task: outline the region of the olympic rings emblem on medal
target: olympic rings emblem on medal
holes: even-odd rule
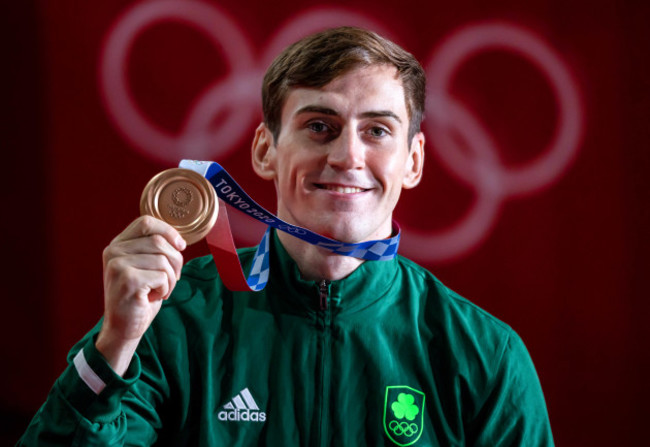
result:
[[[411,437],[418,433],[419,429],[418,425],[414,423],[409,423],[404,421],[400,422],[393,420],[389,423],[390,430],[397,436],[402,436]]]
[[[448,228],[432,233],[402,226],[401,250],[408,256],[423,261],[441,261],[459,258],[479,246],[495,225],[504,202],[538,192],[550,186],[564,174],[576,158],[584,129],[584,113],[577,85],[561,56],[544,40],[529,30],[511,23],[491,21],[469,24],[449,34],[431,53],[425,66],[429,86],[427,94],[427,119],[423,124],[436,158],[457,179],[475,192],[475,201],[462,217]],[[158,0],[137,3],[124,11],[109,30],[100,56],[99,79],[104,106],[114,125],[129,144],[149,158],[160,162],[176,164],[180,159],[219,159],[225,157],[248,138],[260,107],[259,88],[265,68],[285,46],[312,32],[344,24],[372,29],[399,43],[399,39],[387,28],[371,17],[339,7],[317,7],[300,12],[280,25],[259,56],[237,21],[216,4],[195,1]],[[543,153],[516,169],[501,163],[497,144],[478,117],[450,94],[450,87],[455,75],[463,64],[480,53],[494,49],[512,53],[524,59],[540,71],[552,90],[558,109],[555,133]],[[127,75],[131,50],[136,39],[149,28],[162,22],[178,22],[198,30],[221,52],[228,65],[228,73],[208,86],[192,104],[178,133],[174,134],[158,126],[140,110],[131,92]],[[233,213],[233,223],[246,232],[253,228],[250,222]],[[460,136],[471,152],[471,156],[460,149],[454,136]],[[212,121],[216,115],[226,116],[217,129]]]

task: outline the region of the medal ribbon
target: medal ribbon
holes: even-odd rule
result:
[[[395,235],[391,238],[357,243],[346,243],[325,237],[305,228],[285,222],[256,203],[235,181],[222,166],[215,162],[209,161],[182,160],[178,167],[192,170],[204,176],[213,186],[219,199],[219,210],[216,224],[206,238],[219,272],[226,286],[233,291],[261,291],[268,281],[269,269],[269,245],[271,228],[275,228],[307,242],[340,255],[350,256],[366,260],[391,260],[396,256],[400,237],[399,226]],[[248,279],[244,279],[244,275],[236,251],[230,228],[225,203],[263,223],[269,225],[258,247]]]

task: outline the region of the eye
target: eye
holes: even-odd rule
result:
[[[380,138],[390,134],[390,132],[386,129],[382,127],[376,126],[369,128],[368,133],[371,137],[376,138]]]
[[[320,121],[312,121],[307,124],[307,128],[311,131],[315,133],[320,133],[327,132],[331,130],[330,127],[326,124]]]
[[[338,137],[339,129],[336,123],[331,122],[327,122],[321,119],[314,119],[306,123],[304,127],[307,131],[310,139],[322,143],[327,143]]]

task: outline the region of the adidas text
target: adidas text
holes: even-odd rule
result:
[[[253,411],[246,409],[244,410],[235,410],[227,411],[223,410],[218,413],[218,419],[222,421],[240,421],[265,422],[266,418],[266,413],[261,411]]]

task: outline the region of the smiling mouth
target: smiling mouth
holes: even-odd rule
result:
[[[363,192],[367,191],[368,189],[358,187],[338,185],[324,184],[314,184],[317,188],[335,192],[345,194],[351,194]]]

